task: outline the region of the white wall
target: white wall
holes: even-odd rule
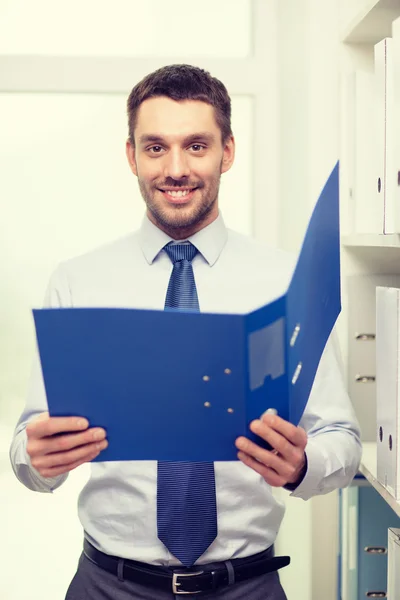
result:
[[[183,60],[201,56],[213,56],[233,58],[244,57],[249,51],[251,13],[248,0],[237,0],[233,3],[228,0],[202,0],[201,6],[194,0],[153,0],[149,2],[138,0],[114,0],[111,11],[109,5],[95,0],[70,0],[66,3],[52,0],[11,0],[0,4],[0,54],[56,56],[126,56],[138,57],[182,55]],[[229,28],[221,26],[229,14]]]

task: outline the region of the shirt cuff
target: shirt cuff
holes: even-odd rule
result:
[[[306,474],[308,470],[308,463],[307,454],[304,452],[305,463],[296,482],[294,483],[289,483],[283,486],[284,488],[285,489],[289,491],[293,491],[297,489],[304,479]]]
[[[300,483],[292,492],[290,495],[294,497],[298,497],[307,500],[323,491],[323,482],[325,475],[325,457],[320,447],[313,438],[309,438],[305,451],[307,463],[307,470],[304,477]],[[290,491],[292,489],[285,486]]]

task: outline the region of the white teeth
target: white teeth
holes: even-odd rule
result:
[[[177,197],[178,198],[183,197],[189,194],[190,192],[190,190],[183,190],[185,191],[180,190],[178,191],[167,191],[167,193],[173,197]]]

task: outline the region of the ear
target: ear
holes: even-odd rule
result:
[[[230,136],[225,143],[224,147],[223,156],[221,167],[221,174],[227,172],[231,167],[234,161],[235,155],[235,140],[233,136]]]
[[[135,148],[132,144],[129,138],[126,142],[126,155],[131,169],[133,173],[137,176],[137,166],[135,152]]]

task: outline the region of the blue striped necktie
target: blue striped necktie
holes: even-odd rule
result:
[[[175,557],[179,559],[184,566],[189,567],[202,555],[217,536],[217,517],[214,463],[164,462],[158,462],[157,499],[157,517],[158,537]],[[191,244],[168,244],[164,249],[174,264],[168,287],[164,308],[200,310],[192,265],[192,261],[198,250]],[[179,368],[179,356],[177,356],[177,371]],[[183,348],[175,350],[185,352]]]

